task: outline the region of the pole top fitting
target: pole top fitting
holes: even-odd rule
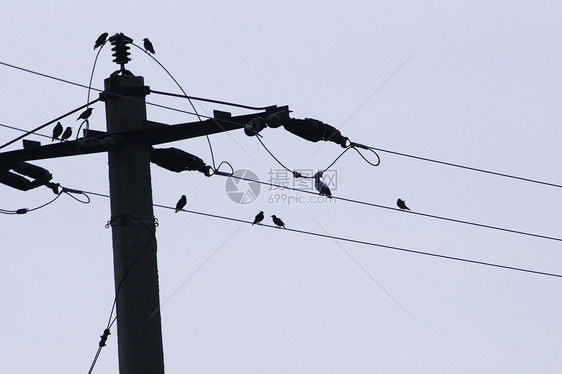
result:
[[[133,75],[131,72],[125,69],[125,65],[131,60],[129,57],[130,53],[127,51],[131,48],[127,45],[133,42],[133,39],[128,37],[122,33],[119,33],[114,35],[109,38],[109,42],[113,45],[112,51],[114,51],[113,56],[116,58],[112,61],[120,65],[120,70],[114,72],[110,75]]]

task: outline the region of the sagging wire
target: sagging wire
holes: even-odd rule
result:
[[[16,210],[12,210],[0,209],[0,214],[13,215],[23,215],[43,208],[53,203],[64,194],[65,194],[82,204],[89,204],[91,200],[87,193],[82,191],[65,187],[57,183],[48,182],[44,185],[48,187],[57,195],[53,199],[39,206],[32,208],[21,208]],[[81,200],[72,194],[83,195],[86,197],[86,200]]]
[[[187,94],[180,84],[162,63],[161,63],[150,53],[143,48],[131,41],[131,44],[141,50],[145,53],[157,63],[168,75],[174,82],[182,92],[189,102],[196,115],[201,122],[202,118],[195,107],[191,99]],[[209,136],[205,135],[208,143],[211,157],[212,163],[213,168],[216,168],[215,159],[212,145]]]
[[[99,47],[98,51],[95,58],[92,68],[89,81],[87,93],[87,102],[89,102],[92,89],[93,78],[99,56],[107,42],[107,33],[103,33],[98,39],[94,48],[95,49]],[[89,129],[89,123],[88,119],[84,119],[80,125],[76,134],[76,140],[78,140],[82,127],[86,123],[85,129],[84,138],[87,138]],[[99,41],[101,44],[97,45]],[[88,105],[87,109],[90,107]]]
[[[111,333],[111,329],[117,320],[117,315],[113,316],[116,310],[119,293],[124,282],[130,272],[139,259],[145,252],[152,242],[157,240],[156,239],[155,231],[150,228],[147,224],[137,217],[133,215],[124,215],[113,217],[106,223],[105,228],[110,228],[113,222],[121,219],[134,219],[146,229],[151,235],[151,237],[143,248],[132,261],[123,275],[117,286],[114,299],[107,324],[100,338],[97,351],[90,367],[88,374],[92,373],[103,348],[106,344],[108,338]],[[155,227],[159,226],[156,218],[155,217],[154,222]],[[110,197],[107,195],[92,193],[94,195]]]
[[[328,170],[348,151],[352,149],[358,153],[362,157],[365,162],[374,167],[379,166],[381,161],[379,156],[375,150],[371,147],[366,146],[356,143],[351,142],[349,146],[331,163],[325,168],[318,173],[322,174]],[[260,138],[258,135],[256,138],[264,148],[277,163],[287,171],[291,173],[296,178],[303,178],[314,179],[314,176],[309,176],[303,175],[297,171],[292,170],[283,164],[268,148]],[[377,160],[376,162],[371,162],[363,155],[359,149],[363,149],[372,152],[376,156]]]

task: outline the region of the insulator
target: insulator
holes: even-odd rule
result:
[[[266,122],[262,117],[258,117],[251,120],[245,125],[244,130],[245,134],[248,136],[254,136],[256,135],[262,130],[266,127]]]
[[[348,146],[348,138],[342,136],[341,132],[335,128],[316,119],[307,118],[305,119],[290,119],[285,123],[283,125],[286,130],[309,141],[316,142],[320,140],[331,141],[341,145],[344,148]]]
[[[210,167],[205,164],[203,160],[196,156],[176,148],[155,149],[153,147],[150,152],[150,161],[161,167],[171,171],[178,172],[189,170],[192,171],[199,171],[206,174],[210,172]]]
[[[279,111],[270,115],[266,118],[266,125],[272,128],[277,128],[286,123],[290,120],[288,113],[284,111]]]
[[[0,174],[0,183],[10,186],[19,190],[25,191],[44,185],[52,179],[52,176],[49,171],[40,167],[24,162],[19,162],[12,164],[8,167],[3,168],[4,172]],[[31,177],[34,180],[29,180],[23,176]]]
[[[120,34],[116,34],[109,38],[110,43],[113,45],[112,51],[114,51],[113,56],[115,57],[114,62],[121,65],[121,68],[131,60],[128,56],[131,54],[127,51],[131,48],[127,44],[133,43],[133,39],[126,36],[122,33],[118,33]]]

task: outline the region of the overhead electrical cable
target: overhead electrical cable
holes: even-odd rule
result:
[[[463,169],[512,179],[522,181],[549,186],[558,188],[562,188],[562,184],[543,181],[537,179],[525,177],[479,168],[459,164],[410,154],[376,147],[368,147],[371,149],[377,151],[415,159]],[[91,87],[53,76],[10,64],[0,61],[0,65],[2,65],[26,72],[80,87],[93,90],[101,93],[105,91],[103,90]],[[176,108],[149,102],[145,104],[165,109],[191,115],[199,116],[203,118],[213,119],[213,117]],[[269,107],[253,107],[221,101],[216,103],[221,104],[235,106],[255,110]],[[195,97],[194,96],[182,95],[192,100],[198,100],[211,102],[215,102],[214,100]],[[131,97],[112,93],[113,95],[132,100],[139,100]],[[171,96],[176,95],[158,91],[150,91],[159,94],[163,94]]]
[[[442,220],[489,229],[497,230],[517,234],[544,239],[558,241],[562,242],[562,238],[526,232],[524,231],[505,228],[458,219],[451,218],[435,215],[414,211],[403,212],[403,214],[412,214],[424,217]],[[226,173],[214,173],[223,176],[260,184],[309,194],[318,195],[318,193],[313,191],[305,190],[287,186],[275,184],[270,182],[265,182],[250,178],[238,176]],[[339,200],[352,203],[395,211],[400,211],[400,209],[394,207],[348,198],[331,195],[333,199]]]
[[[562,278],[562,274],[540,271],[518,267],[499,264],[489,262],[470,259],[440,254],[377,243],[361,240],[326,234],[319,233],[291,228],[280,229],[274,225],[260,224],[260,227],[264,227],[273,229],[331,239],[374,247],[378,247],[391,250],[420,255],[434,257],[454,261],[467,263],[509,270],[558,278]],[[253,221],[209,213],[183,209],[181,212],[213,218],[252,225]],[[154,207],[166,209],[175,211],[175,207],[159,204],[153,204]],[[88,191],[83,192],[96,196],[110,198],[110,195],[98,193]]]

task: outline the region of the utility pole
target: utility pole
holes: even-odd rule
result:
[[[164,369],[157,266],[155,226],[152,197],[150,167],[150,145],[143,143],[123,144],[109,152],[109,179],[111,202],[111,222],[112,230],[118,338],[119,366],[121,374],[164,374]],[[118,133],[143,129],[146,124],[146,112],[144,78],[130,75],[115,75],[105,80],[105,92],[119,94],[119,96],[108,94],[105,102],[108,133]]]
[[[197,170],[204,172],[202,167],[192,168],[189,164],[194,156],[180,150],[176,152],[161,152],[157,160],[151,158],[151,146],[159,144],[244,128],[248,135],[255,135],[265,127],[265,118],[274,114],[282,115],[288,118],[289,108],[273,106],[251,109],[263,111],[234,117],[226,112],[215,112],[213,118],[203,121],[170,125],[147,121],[145,97],[151,92],[141,76],[135,76],[124,67],[129,60],[128,45],[133,41],[121,33],[108,38],[112,45],[114,61],[122,67],[105,80],[105,91],[100,94],[100,100],[105,101],[107,132],[87,130],[82,139],[45,145],[35,141],[24,141],[24,149],[0,153],[0,177],[8,175],[11,182],[1,178],[2,183],[24,190],[43,185],[53,188],[56,184],[49,182],[52,176],[48,171],[26,163],[28,161],[104,152],[108,152],[114,268],[119,364],[120,374],[164,374],[164,368],[157,263],[157,249],[151,185],[150,165],[151,161],[172,171]],[[30,182],[22,176],[33,177],[35,182]],[[100,348],[107,338],[105,331]],[[215,174],[225,174],[214,169]]]

